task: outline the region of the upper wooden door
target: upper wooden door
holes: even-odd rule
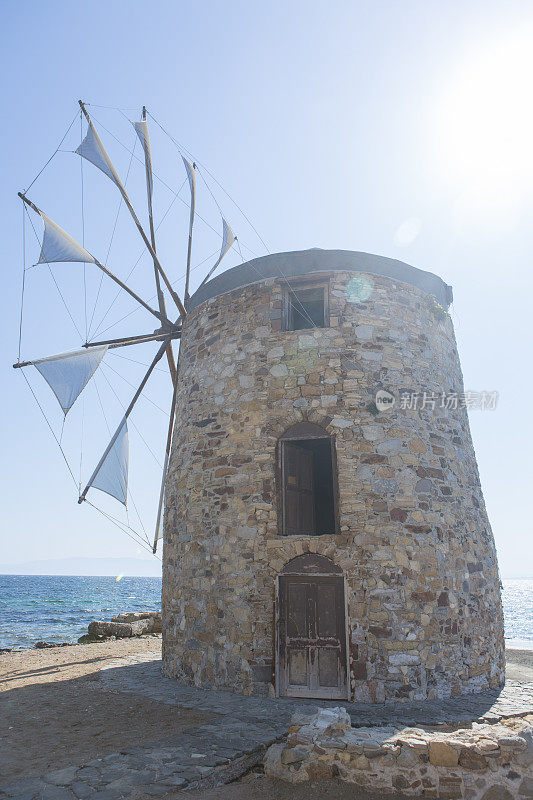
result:
[[[279,581],[279,682],[280,694],[286,696],[318,698],[347,698],[346,640],[344,598],[344,583],[342,577],[281,575]]]
[[[305,448],[285,441],[284,446],[283,470],[284,474],[284,530],[287,535],[311,535],[315,533],[315,498],[313,452]]]

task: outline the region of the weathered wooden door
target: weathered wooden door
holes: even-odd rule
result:
[[[313,452],[295,444],[285,442],[284,447],[284,504],[285,522],[284,527],[286,535],[310,535],[315,533],[315,496],[314,485]]]
[[[319,698],[347,698],[346,642],[343,577],[280,575],[279,592],[279,692],[284,696]]]

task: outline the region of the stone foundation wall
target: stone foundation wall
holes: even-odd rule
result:
[[[281,331],[283,281],[271,279],[210,299],[191,311],[185,323],[180,354],[180,384],[166,498],[163,586],[163,663],[165,673],[195,685],[226,687],[245,693],[272,691],[274,677],[275,591],[278,572],[293,557],[310,551],[326,555],[342,568],[346,579],[351,698],[366,702],[442,697],[498,686],[503,682],[503,626],[495,548],[484,504],[465,408],[440,408],[440,393],[464,390],[451,320],[421,289],[383,277],[335,272],[311,278],[329,279],[330,327],[292,332]],[[283,537],[279,531],[278,438],[290,425],[305,421],[316,423],[334,437],[338,474],[339,534],[314,537]],[[400,395],[402,390],[435,393],[435,408],[401,409],[397,403],[392,412],[374,414],[373,400],[379,387]]]
[[[349,715],[341,708],[319,710],[315,715],[293,717],[287,743],[271,745],[265,759],[265,771],[267,775],[293,783],[336,777],[369,790],[392,792],[400,791],[402,795],[447,800],[522,800],[533,797],[533,717],[503,720],[496,724],[473,724],[471,728],[442,732],[428,731],[421,728],[396,728],[392,727],[352,728]]]

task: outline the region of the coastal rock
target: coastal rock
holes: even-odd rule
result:
[[[128,622],[120,622],[114,621],[110,622],[104,621],[92,621],[88,627],[88,633],[89,637],[105,637],[114,636],[117,638],[126,638],[159,632],[161,631],[161,620],[150,616]]]
[[[88,635],[91,637],[114,636],[117,638],[131,638],[133,635],[131,623],[118,623],[102,621],[92,621],[88,627]]]
[[[112,640],[116,639],[115,635],[110,637],[102,635],[95,635],[85,634],[77,639],[78,644],[90,644],[105,641]]]
[[[45,649],[70,646],[72,644],[68,642],[55,643],[43,641],[39,641],[34,644],[34,649]]]
[[[161,612],[124,612],[112,617],[111,621],[119,623],[131,623],[143,620],[150,620],[152,624],[150,632],[154,633],[158,633],[162,632],[162,616]]]

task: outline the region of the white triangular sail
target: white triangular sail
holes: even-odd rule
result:
[[[127,496],[129,454],[129,447],[127,421],[125,417],[113,445],[87,488],[92,487],[100,490],[114,497],[126,506]]]
[[[209,279],[233,244],[236,238],[231,228],[224,218],[222,218],[223,228],[221,251],[217,260],[202,282],[202,285]]]
[[[191,195],[189,236],[192,236],[192,231],[194,219],[195,209],[196,185],[196,174],[193,166],[186,158],[181,156],[185,166],[190,187]]]
[[[44,235],[39,259],[37,263],[72,262],[81,262],[94,263],[95,259],[72,237],[46,215],[40,211],[39,213],[43,220],[44,226]]]
[[[65,415],[66,415],[99,366],[107,351],[107,345],[68,353],[51,356],[30,362],[39,371],[54,393]]]
[[[88,125],[87,134],[75,152],[92,163],[105,174],[120,188],[122,185],[119,176],[108,155],[91,120]]]
[[[153,183],[152,166],[151,151],[148,127],[146,119],[142,119],[132,123],[143,148],[148,179],[148,194],[151,202],[153,192]]]

